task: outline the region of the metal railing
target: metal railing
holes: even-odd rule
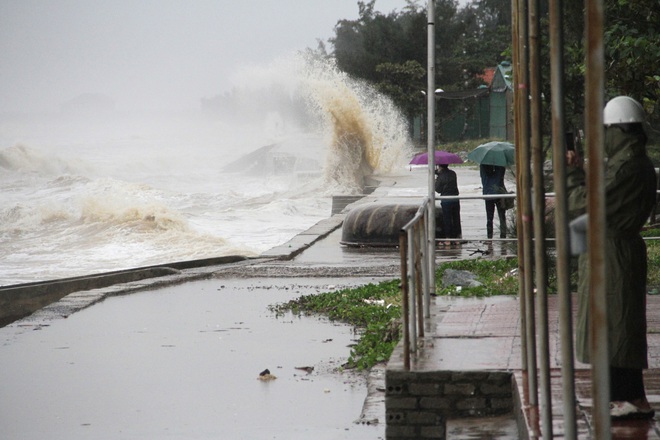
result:
[[[429,241],[433,241],[435,247],[435,237],[430,237],[428,226],[435,217],[435,208],[426,197],[411,220],[401,228],[399,242],[401,269],[402,313],[403,328],[402,334],[403,346],[404,368],[410,371],[411,363],[411,357],[416,354],[419,348],[419,338],[424,338],[424,319],[430,317],[430,298],[435,282],[434,265],[430,264],[434,257],[429,250]],[[514,193],[508,194],[468,196],[446,196],[438,197],[439,200],[483,199],[516,198]]]
[[[400,245],[401,273],[402,308],[403,332],[402,330],[404,366],[405,370],[410,370],[411,364],[411,354],[416,354],[418,349],[418,338],[424,337],[424,319],[430,317],[430,282],[435,283],[435,275],[430,273],[428,246],[428,232],[427,227],[431,217],[435,218],[435,212],[427,197],[412,219],[401,229],[399,241]]]

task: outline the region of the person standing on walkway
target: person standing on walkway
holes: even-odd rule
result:
[[[482,185],[482,191],[483,195],[488,195],[499,194],[503,192],[505,187],[504,185],[505,167],[501,166],[483,164],[479,166]],[[493,238],[493,221],[496,208],[498,213],[500,232],[500,238],[506,238],[506,212],[503,206],[499,203],[499,199],[485,199],[487,236],[489,239]]]
[[[445,238],[449,238],[456,239],[461,237],[460,202],[457,198],[456,200],[441,200],[442,215],[443,221],[443,234]],[[440,164],[436,170],[435,192],[439,193],[442,196],[459,196],[456,173],[453,170],[449,169],[447,164]],[[451,241],[443,244],[458,245],[459,241]]]
[[[604,110],[605,138],[604,145],[607,161],[605,169],[606,241],[602,244],[605,248],[605,284],[607,291],[607,320],[610,378],[610,414],[613,419],[652,418],[654,413],[646,397],[643,379],[643,369],[648,368],[647,349],[646,300],[647,260],[646,245],[639,233],[648,219],[656,202],[657,179],[654,167],[646,152],[647,137],[644,130],[645,113],[641,105],[631,97],[619,96],[609,101]],[[581,254],[579,258],[578,313],[576,337],[576,350],[578,361],[590,363],[589,340],[589,277],[588,254]],[[572,217],[586,213],[587,193],[582,160],[578,152],[567,149],[569,210]]]

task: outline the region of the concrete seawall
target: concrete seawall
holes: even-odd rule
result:
[[[166,264],[76,277],[0,287],[0,328],[10,323],[29,315],[42,308],[57,301],[74,292],[98,289],[114,285],[180,274],[182,270],[198,267],[205,267],[232,263],[245,260],[245,257],[237,256],[222,257],[171,263]]]

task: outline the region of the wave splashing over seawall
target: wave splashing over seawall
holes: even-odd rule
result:
[[[80,119],[63,114],[22,116],[0,121],[0,265],[0,285],[54,279],[173,262],[232,255],[255,256],[283,243],[331,214],[332,195],[362,194],[372,178],[405,168],[410,149],[407,123],[390,101],[370,87],[341,73],[332,62],[305,54],[279,60],[270,66],[240,71],[241,84],[229,94],[207,100],[212,109],[193,114],[144,114],[120,113]]]
[[[241,79],[245,84],[258,84],[261,90],[286,90],[288,96],[294,101],[302,101],[305,111],[305,118],[313,121],[300,121],[299,113],[279,114],[275,119],[282,121],[282,126],[291,128],[305,126],[305,130],[316,130],[323,137],[324,149],[319,153],[323,155],[323,181],[320,186],[326,194],[337,193],[362,193],[367,181],[371,176],[388,173],[398,167],[403,167],[411,152],[409,128],[405,119],[390,99],[378,92],[370,85],[352,78],[338,69],[332,60],[324,59],[308,54],[299,54],[288,59],[280,60],[266,68],[242,72]]]
[[[308,92],[308,96],[322,119],[330,140],[324,174],[327,183],[334,184],[355,193],[362,192],[368,178],[375,174],[389,173],[396,166],[403,164],[410,151],[407,123],[389,99],[375,91],[371,86],[352,79],[340,71],[330,62],[307,61],[306,66],[308,74],[303,84]]]

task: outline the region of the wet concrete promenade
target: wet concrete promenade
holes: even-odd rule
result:
[[[132,314],[138,320],[144,317],[126,297],[111,303],[104,301],[112,297],[142,292],[163,293],[156,301],[151,295],[135,296],[147,309],[152,328],[139,328],[124,335],[131,340],[152,337],[160,349],[156,359],[145,356],[146,374],[128,386],[140,388],[151,382],[170,381],[172,392],[183,389],[196,391],[199,395],[184,393],[187,404],[196,415],[183,431],[139,432],[140,413],[134,414],[136,420],[122,420],[137,429],[118,436],[108,435],[102,438],[194,438],[218,438],[213,431],[203,431],[219,417],[206,405],[220,405],[216,398],[249,393],[243,388],[211,388],[192,377],[200,373],[188,371],[181,358],[196,356],[193,344],[185,343],[187,336],[176,333],[167,340],[161,335],[169,333],[167,322],[157,322],[183,314],[182,305],[163,306],[162,298],[186,293],[187,308],[194,308],[194,302],[210,296],[199,292],[228,291],[245,293],[269,289],[281,292],[279,298],[295,296],[302,286],[322,289],[363,284],[400,277],[399,255],[395,249],[346,248],[340,244],[343,214],[329,218],[258,258],[224,265],[182,269],[169,275],[70,294],[60,301],[0,330],[0,357],[10,355],[25,357],[26,362],[36,363],[45,358],[66,354],[71,342],[58,342],[58,322],[88,308],[91,312],[81,323],[81,331],[96,336],[90,344],[112,344],[109,326],[122,327]],[[465,299],[437,297],[432,300],[432,314],[422,352],[413,365],[416,370],[495,370],[512,372],[522,394],[521,356],[518,302],[516,298]],[[225,438],[286,438],[369,439],[384,438],[385,414],[382,379],[375,375],[364,411],[365,420],[379,419],[377,426],[319,430],[306,427],[304,420],[251,420],[248,416],[239,423],[256,426],[249,435],[225,426]],[[486,241],[483,200],[475,199],[461,202],[463,237],[467,242],[458,248],[438,248],[437,262],[476,257],[497,258],[511,254],[511,246],[505,241]],[[453,439],[497,439],[538,438],[538,432],[525,419],[520,433],[513,413],[509,418],[448,420],[447,437]],[[425,169],[413,169],[385,178],[374,192],[357,203],[419,203],[427,194]],[[650,368],[646,373],[649,401],[660,412],[660,297],[649,296],[649,320]],[[563,438],[559,346],[555,297],[549,299],[554,438]],[[590,387],[588,366],[577,365],[577,393],[580,439],[590,439]],[[612,432],[615,439],[660,439],[660,428],[655,421],[614,423]],[[477,196],[482,192],[476,167],[456,167],[461,194]],[[88,372],[86,384],[110,381],[111,377],[138,372],[101,370],[102,359],[96,359],[85,365],[70,366]],[[172,422],[182,415],[167,413],[167,391],[158,390],[164,394],[147,398],[143,408],[134,410],[157,417],[166,416]],[[194,333],[221,339],[232,332],[258,332],[237,319],[228,317],[229,326],[221,328],[203,326]],[[328,393],[328,408],[310,402],[310,419],[327,417],[339,406],[344,406],[358,418],[360,412],[342,400],[329,401],[341,393]],[[31,345],[29,354],[20,349],[20,341],[35,334],[43,335]],[[15,411],[32,411],[48,404],[26,400]],[[308,380],[298,370],[286,384],[294,388]],[[302,426],[293,434],[268,428],[281,426],[298,422]],[[276,405],[287,405],[273,384],[273,393],[265,395]],[[209,314],[204,308],[222,309],[222,303],[214,302],[191,314],[190,320],[200,319],[193,313]],[[264,351],[269,344],[269,335],[264,335],[253,351]],[[324,393],[336,386],[320,377],[315,377]],[[218,367],[207,359],[199,358],[207,374]],[[76,428],[84,433],[93,422],[83,418]],[[338,344],[349,343],[351,336],[349,332],[336,338]],[[297,366],[306,360],[299,352],[289,363]],[[248,408],[258,406],[258,402],[249,400],[240,404]],[[309,350],[307,341],[301,340],[301,353]],[[176,347],[187,347],[186,351],[174,357]],[[330,351],[332,343],[314,345]],[[274,373],[283,375],[286,368],[284,364]],[[262,389],[253,399],[265,399]],[[98,403],[81,402],[81,409]],[[238,309],[255,307],[247,301]],[[118,349],[113,356],[128,356]],[[522,414],[532,414],[523,404]],[[322,333],[314,336],[316,342],[323,339]],[[191,297],[191,285],[199,293]],[[177,365],[179,369],[168,370],[170,364]],[[367,392],[357,386],[352,392]],[[44,342],[49,336],[53,341],[49,345]],[[277,334],[273,338],[294,337]],[[101,404],[101,411],[111,411]],[[229,352],[240,352],[234,346]],[[235,406],[225,411],[238,411]],[[39,437],[17,436],[26,439]]]

